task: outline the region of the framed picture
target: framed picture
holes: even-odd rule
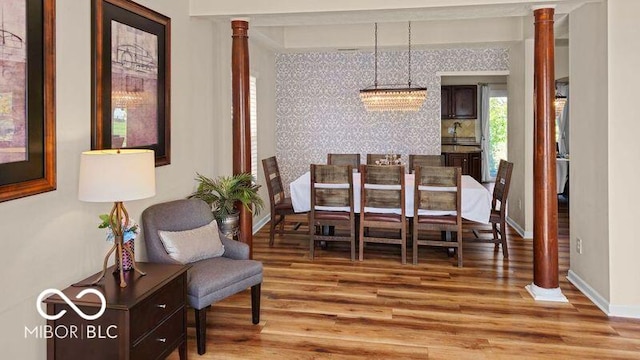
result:
[[[145,148],[155,150],[156,166],[170,164],[170,18],[128,0],[94,0],[92,10],[93,14],[92,29],[93,34],[92,49],[93,54],[92,69],[92,149],[133,148]]]
[[[0,30],[0,202],[10,200],[56,189],[55,142],[55,0],[3,0],[0,4],[0,9],[3,15]]]

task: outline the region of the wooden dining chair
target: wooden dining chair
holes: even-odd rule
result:
[[[418,263],[418,249],[419,245],[453,248],[457,248],[458,267],[463,267],[462,234],[461,201],[462,194],[461,189],[461,169],[457,167],[429,167],[417,166],[415,170],[414,200],[413,239],[413,265]],[[420,230],[425,231],[455,232],[457,236],[455,242],[432,239],[419,238]],[[445,212],[450,212],[453,214],[429,214],[428,211]]]
[[[351,249],[351,261],[355,261],[356,225],[354,207],[353,182],[353,169],[351,165],[317,165],[313,164],[310,166],[311,186],[310,235],[310,260],[314,259],[315,244],[319,241],[334,242],[349,242]],[[333,232],[323,233],[323,228],[334,227]],[[345,229],[349,232],[341,235],[338,234]]]
[[[405,204],[405,182],[404,165],[361,165],[361,196],[359,238],[359,260],[363,261],[364,244],[368,242],[374,243],[397,244],[401,245],[401,254],[402,264],[406,263],[407,226]],[[400,238],[373,236],[373,229],[391,229],[400,230]]]
[[[409,154],[409,173],[413,173],[415,169],[415,166],[445,166],[445,160],[444,155],[419,155]]]
[[[360,165],[360,154],[339,154],[331,153],[327,155],[327,165],[351,165],[353,169],[357,171]]]
[[[376,165],[376,161],[378,161],[382,159],[385,159],[386,156],[391,155],[395,155],[398,159],[402,156],[399,154],[367,154],[367,165]]]
[[[508,258],[508,247],[506,235],[506,211],[507,199],[509,191],[512,171],[513,169],[513,163],[504,160],[500,160],[498,171],[493,191],[491,209],[490,220],[493,235],[493,239],[480,238],[478,230],[472,230],[476,238],[471,241],[480,242],[494,243],[496,252],[498,250],[498,246],[501,245],[504,258]]]
[[[270,230],[269,247],[274,245],[275,229],[279,224],[279,234],[281,235],[288,233],[300,233],[297,231],[302,224],[299,222],[293,223],[293,231],[284,230],[285,221],[285,216],[295,214],[290,197],[285,197],[284,190],[276,157],[274,156],[262,160],[270,201],[271,218],[270,225]]]

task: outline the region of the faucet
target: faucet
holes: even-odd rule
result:
[[[452,125],[454,126],[453,137],[453,142],[456,143],[457,143],[457,128],[460,127],[461,127],[461,123],[457,121]]]

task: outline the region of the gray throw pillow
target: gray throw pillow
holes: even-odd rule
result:
[[[183,264],[190,263],[204,259],[222,256],[225,250],[219,236],[217,222],[214,220],[207,225],[194,229],[182,231],[167,231],[159,230],[158,233],[162,243],[166,251],[171,258]]]

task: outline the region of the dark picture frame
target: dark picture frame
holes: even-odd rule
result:
[[[10,94],[10,109],[24,109],[23,117],[24,121],[19,131],[23,138],[23,143],[19,148],[23,155],[17,160],[9,160],[0,162],[0,202],[6,201],[54,190],[56,189],[56,169],[55,100],[55,0],[13,0],[26,9],[26,15],[23,21],[25,36],[18,36],[7,29],[3,29],[3,45],[7,44],[7,37],[12,37],[15,45],[20,44],[20,48],[26,49],[26,62],[22,63],[24,78],[23,86],[16,86],[0,80],[3,93]],[[0,66],[10,66],[5,60],[0,59]],[[13,145],[6,145],[5,150],[11,151]]]
[[[144,148],[154,150],[156,166],[170,164],[170,38],[171,22],[170,18],[129,0],[93,0],[92,8],[92,149],[131,148]]]

